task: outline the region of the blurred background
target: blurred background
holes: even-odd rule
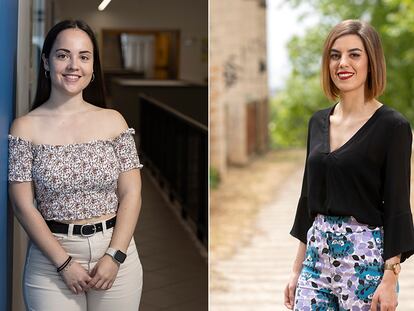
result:
[[[119,111],[136,132],[134,136],[141,161],[144,165],[142,172],[142,209],[134,235],[144,272],[144,281],[140,310],[145,311],[170,310],[208,310],[208,265],[207,261],[208,227],[208,0],[174,0],[114,0],[110,1],[94,0],[0,0],[0,24],[3,31],[0,36],[6,47],[0,51],[5,66],[0,74],[0,177],[0,230],[3,230],[0,239],[0,310],[24,311],[21,284],[22,274],[26,252],[27,236],[13,215],[7,196],[7,136],[9,127],[13,119],[28,112],[35,93],[41,49],[48,30],[56,23],[65,19],[81,19],[90,25],[95,33],[99,46],[108,106]],[[103,9],[102,2],[108,5]]]
[[[323,96],[320,85],[320,68],[323,43],[331,27],[345,19],[362,19],[371,23],[380,32],[387,64],[387,88],[380,101],[404,114],[412,125],[414,120],[414,45],[414,1],[390,1],[280,0],[230,0],[226,1],[210,0],[210,86],[211,90],[210,115],[210,302],[211,310],[283,310],[283,290],[288,281],[299,241],[289,235],[300,193],[305,159],[305,141],[308,121],[313,112],[334,105]],[[410,295],[414,289],[414,259],[410,258],[402,267],[398,310],[404,311],[413,310],[414,300]]]

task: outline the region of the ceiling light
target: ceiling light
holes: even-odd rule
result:
[[[101,11],[103,11],[106,7],[111,1],[112,0],[103,0],[99,6],[98,5],[98,10]]]

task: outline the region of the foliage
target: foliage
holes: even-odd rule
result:
[[[307,122],[313,112],[326,104],[326,100],[320,91],[320,86],[319,77],[315,75],[307,79],[301,75],[292,75],[287,82],[286,89],[273,99],[271,103],[271,118],[272,122],[270,123],[272,147],[301,146],[306,139]]]
[[[292,0],[294,1],[285,1],[294,7],[305,4],[313,8],[314,12],[308,14],[320,14],[320,22],[315,26],[307,30],[303,37],[294,36],[288,44],[289,56],[292,67],[292,71],[284,89],[277,93],[271,102],[271,114],[270,133],[273,147],[294,146],[304,145],[306,140],[307,123],[313,112],[333,105],[323,95],[320,84],[320,63],[323,44],[330,28],[340,21],[346,19],[360,19],[370,22],[380,34],[382,41],[387,64],[387,86],[386,91],[378,100],[402,112],[410,121],[414,121],[414,48],[414,0],[353,0],[344,2],[340,0]]]
[[[216,189],[220,183],[220,175],[218,171],[218,170],[213,167],[210,167],[210,171],[209,178],[210,189]]]

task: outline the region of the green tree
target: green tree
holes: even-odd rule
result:
[[[271,102],[271,118],[270,129],[273,147],[295,146],[304,145],[306,140],[307,122],[313,112],[332,105],[323,95],[320,84],[320,65],[323,43],[330,29],[341,20],[350,19],[359,19],[367,21],[377,29],[381,37],[387,64],[387,87],[385,93],[380,97],[380,101],[402,112],[410,121],[414,121],[414,57],[414,1],[410,0],[353,0],[345,2],[340,0],[295,0],[286,2],[294,7],[304,4],[310,5],[314,10],[311,14],[319,14],[320,22],[315,26],[307,30],[304,36],[292,38],[288,44],[289,56],[292,67],[292,71],[284,89],[278,92]]]

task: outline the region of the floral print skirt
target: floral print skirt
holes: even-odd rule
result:
[[[315,217],[313,225],[307,233],[307,248],[301,273],[298,282],[295,295],[295,311],[341,311],[345,310],[360,311],[368,311],[375,291],[382,279],[383,273],[383,228],[366,225],[358,222],[352,216],[346,217],[319,215]]]

